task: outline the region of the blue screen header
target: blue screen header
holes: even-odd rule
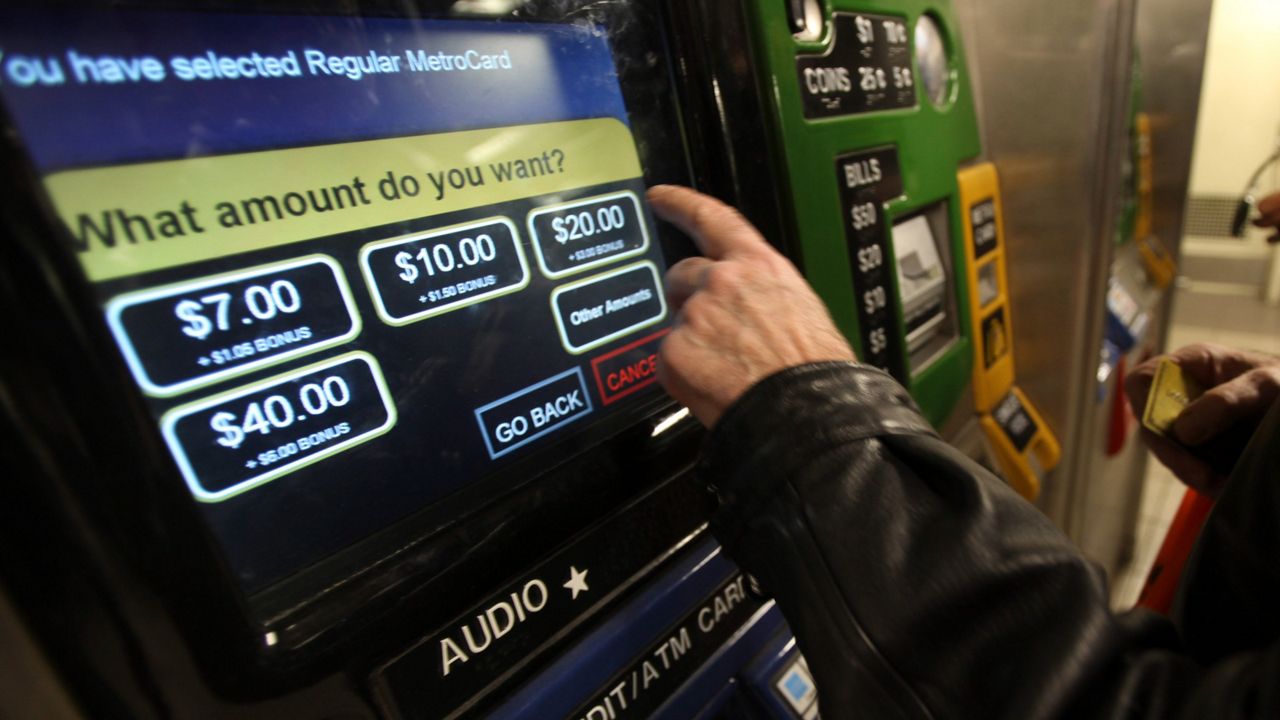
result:
[[[40,171],[330,143],[394,136],[599,117],[628,119],[607,40],[597,26],[440,20],[121,11],[95,13],[0,11],[0,96]]]

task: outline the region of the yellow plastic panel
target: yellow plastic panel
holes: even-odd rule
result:
[[[1028,500],[1034,500],[1039,494],[1043,475],[1054,468],[1061,459],[1061,448],[1056,438],[1036,409],[1022,391],[1015,386],[1001,402],[1001,406],[1013,395],[1031,429],[1022,434],[1024,444],[1021,449],[1014,443],[1018,428],[1006,416],[1001,423],[994,414],[981,414],[980,424],[995,454],[1002,473],[1012,488]]]
[[[993,164],[986,163],[961,170],[958,175],[961,203],[964,213],[965,252],[968,276],[971,329],[975,350],[973,369],[973,393],[978,413],[989,413],[1013,386],[1015,374],[1011,309],[1008,299],[1003,219],[997,172]]]

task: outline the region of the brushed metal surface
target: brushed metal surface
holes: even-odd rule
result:
[[[1154,214],[1153,231],[1171,251],[1176,253],[1181,239],[1188,191],[1213,0],[1140,0],[1136,28],[1137,43],[1144,72],[1143,94],[1145,108],[1152,122]]]
[[[1152,120],[1153,179],[1153,232],[1175,255],[1182,235],[1212,0],[1138,0],[1133,32],[1142,73],[1142,108]],[[1151,460],[1143,444],[1132,434],[1122,452],[1110,457],[1105,452],[1110,409],[1107,403],[1085,413],[1081,423],[1084,430],[1075,454],[1077,470],[1069,485],[1068,532],[1087,554],[1113,573],[1131,561],[1146,467]],[[1170,319],[1171,293],[1144,284],[1144,271],[1135,248],[1129,243],[1115,252],[1107,274],[1127,280],[1130,287],[1141,288],[1136,298],[1152,319],[1147,339],[1128,358],[1130,368],[1147,353],[1162,350]],[[1117,390],[1108,385],[1108,399]]]
[[[1083,0],[1067,3],[1050,0],[957,0],[977,95],[985,152],[1001,171],[1018,382],[1057,434],[1065,450],[1063,464],[1046,481],[1041,506],[1058,525],[1071,531],[1072,488],[1081,472],[1081,460],[1075,456],[1093,400],[1093,379],[1101,342],[1105,280],[1111,253],[1112,207],[1119,188],[1119,160],[1114,151],[1125,116],[1133,0]]]
[[[1142,108],[1151,118],[1153,163],[1153,233],[1177,256],[1183,229],[1207,45],[1212,0],[1139,0],[1135,25],[1136,48],[1142,71]],[[1078,479],[1072,514],[1074,534],[1084,550],[1112,571],[1130,562],[1147,464],[1155,461],[1135,436],[1117,457],[1105,458],[1103,433],[1093,433],[1094,447],[1087,449],[1091,469]],[[1171,316],[1172,291],[1160,292],[1149,286],[1139,302],[1150,309],[1153,324],[1145,348],[1155,353],[1164,348]],[[1121,278],[1124,272],[1137,277],[1143,272],[1134,247],[1125,246],[1113,262],[1112,273]],[[1092,425],[1105,429],[1106,411],[1096,413]],[[1130,356],[1130,366],[1141,359],[1137,351]],[[1144,574],[1148,568],[1134,568]]]
[[[1153,118],[1155,158],[1155,232],[1173,250],[1180,235],[1190,165],[1211,0],[955,0],[969,54],[986,156],[1000,169],[1004,201],[1018,382],[1040,409],[1064,445],[1064,462],[1046,481],[1040,507],[1094,558],[1113,571],[1125,560],[1141,486],[1145,455],[1132,447],[1111,463],[1104,457],[1109,404],[1096,402],[1096,372],[1104,329],[1106,284],[1116,257],[1112,240],[1118,218],[1122,159],[1127,146],[1130,70],[1136,42],[1145,68],[1145,108]],[[1163,333],[1167,312],[1160,312],[1156,329]]]

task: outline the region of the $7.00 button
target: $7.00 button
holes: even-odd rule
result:
[[[193,495],[202,502],[220,502],[381,435],[393,427],[398,417],[377,361],[365,352],[354,352],[205,400],[172,409],[163,416],[160,429]]]
[[[530,282],[529,268],[514,224],[508,219],[500,217],[472,223],[370,243],[360,251],[360,266],[369,286],[379,316],[390,325],[405,325],[521,290]]]
[[[112,299],[106,306],[108,323],[138,384],[151,396],[168,397],[291,358],[344,343],[359,334],[360,323],[346,278],[332,257],[317,255],[125,294]]]

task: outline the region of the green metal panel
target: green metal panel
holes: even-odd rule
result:
[[[980,155],[980,141],[963,48],[950,2],[918,0],[885,2],[827,1],[824,11],[828,22],[821,42],[799,42],[793,37],[784,0],[747,0],[755,38],[756,60],[762,72],[762,90],[772,101],[775,165],[786,173],[776,181],[789,200],[795,234],[791,252],[814,287],[827,303],[838,326],[862,353],[849,253],[845,239],[839,187],[835,175],[835,158],[845,153],[888,145],[897,146],[906,194],[886,206],[890,222],[945,201],[949,211],[952,272],[949,285],[958,315],[960,338],[943,356],[910,378],[909,388],[927,417],[936,426],[951,414],[970,380],[972,358],[962,230],[956,175],[958,167]],[[913,108],[813,120],[805,119],[796,55],[823,53],[832,43],[832,13],[868,13],[904,17],[913,44],[916,21],[924,12],[932,15],[944,32],[953,75],[951,102],[938,109],[931,104],[920,81],[916,83],[917,105]],[[903,326],[900,306],[896,324],[901,337]]]

